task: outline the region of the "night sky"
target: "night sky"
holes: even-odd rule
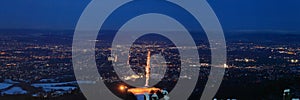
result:
[[[215,11],[224,29],[230,31],[279,31],[300,32],[300,0],[208,0],[209,3]],[[44,29],[59,30],[74,29],[79,18],[81,14],[84,9],[88,4],[91,0],[0,0],[0,29]],[[189,2],[188,0],[185,2]]]

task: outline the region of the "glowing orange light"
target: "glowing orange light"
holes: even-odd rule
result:
[[[127,88],[126,86],[122,85],[118,88],[123,91],[124,90]]]
[[[150,94],[152,90],[154,92],[160,91],[160,89],[158,88],[153,88],[155,87],[151,88],[133,88],[128,90],[128,92],[130,92],[134,94],[142,94],[146,93]]]

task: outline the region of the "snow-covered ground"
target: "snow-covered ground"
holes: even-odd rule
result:
[[[4,83],[0,83],[0,90],[5,89],[13,85],[14,84]]]
[[[27,94],[27,91],[24,90],[20,87],[13,87],[10,89],[2,92],[2,94],[7,94],[11,95],[16,94]]]
[[[65,86],[61,87],[42,87],[45,92],[58,91],[58,90],[63,91],[67,91],[76,89],[76,87],[68,86]]]
[[[38,83],[32,84],[30,85],[37,88],[41,88],[45,91],[43,92],[58,92],[63,94],[64,93],[70,92],[72,90],[78,89],[77,84],[94,84],[97,82],[93,81],[71,81],[69,82],[65,82],[51,83],[53,82],[47,83]],[[23,90],[21,86],[20,88],[17,84],[19,84],[19,82],[13,81],[9,79],[7,79],[3,81],[5,82],[0,83],[0,94],[14,95],[15,94],[25,94],[29,93],[29,91]],[[50,81],[49,80],[41,80],[44,82]]]
[[[69,82],[55,83],[40,83],[32,84],[31,86],[35,87],[39,87],[43,88],[43,89],[45,92],[56,91],[60,90],[65,91],[73,90],[77,88],[76,87],[71,85],[77,84],[76,83],[76,81],[72,81],[74,82]],[[68,86],[69,84],[70,86]]]
[[[30,86],[37,87],[51,87],[55,86],[62,85],[75,84],[75,82],[63,82],[59,83],[39,83],[33,84]]]

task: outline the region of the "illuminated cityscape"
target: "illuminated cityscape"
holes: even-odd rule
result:
[[[77,99],[84,98],[79,89],[77,84],[97,84],[92,81],[76,81],[73,72],[71,58],[71,38],[68,38],[68,34],[61,36],[53,36],[57,33],[52,33],[51,38],[42,43],[40,40],[32,40],[28,37],[12,38],[17,36],[13,34],[7,35],[0,39],[1,46],[0,59],[0,75],[0,86],[1,98],[9,98],[13,95],[28,98],[72,98],[76,97]],[[274,41],[266,43],[261,43],[257,40],[250,41],[233,39],[228,42],[228,62],[226,67],[226,72],[220,89],[215,98],[220,99],[237,99],[254,98],[252,99],[265,98],[269,99],[276,98],[283,98],[283,93],[285,89],[290,89],[290,95],[294,98],[299,98],[299,92],[300,88],[298,84],[300,73],[300,67],[299,57],[300,49],[298,44],[286,43]],[[138,41],[131,49],[131,55],[121,55],[117,56],[109,54],[110,48],[99,48],[95,51],[102,55],[98,55],[99,58],[106,58],[102,61],[98,61],[103,66],[97,66],[101,69],[99,72],[105,81],[112,90],[116,90],[115,94],[122,98],[126,96],[119,91],[126,88],[130,89],[134,87],[125,85],[122,87],[119,85],[124,84],[121,80],[135,80],[149,78],[147,81],[153,82],[158,79],[162,79],[158,86],[168,90],[172,88],[171,81],[176,81],[177,78],[188,79],[193,75],[187,76],[177,76],[178,69],[169,69],[165,76],[159,76],[155,70],[156,66],[176,66],[177,58],[177,54],[175,49],[172,45],[166,46],[167,42],[158,40],[153,47],[153,41]],[[199,81],[190,99],[198,98],[207,79],[210,65],[208,55],[205,53],[200,56],[201,63],[192,63],[188,64],[193,67],[199,67],[200,74],[198,78]],[[133,70],[137,72],[136,75],[119,77],[115,76],[111,70],[109,63],[119,60],[119,56],[125,56],[131,59],[124,64],[130,64]],[[150,61],[150,55],[158,54],[162,51],[171,51],[164,54],[169,57],[173,57],[176,61],[168,60],[159,64],[155,64],[151,65],[151,76],[149,73],[150,62],[154,62],[156,60]],[[198,44],[197,49],[201,52],[207,52],[210,48],[203,44]],[[97,44],[106,45],[105,40],[99,40]],[[183,59],[182,62],[189,62],[195,58]],[[194,47],[177,47],[180,48],[191,49]],[[134,90],[128,90],[137,93],[140,91]],[[45,36],[45,38],[38,38],[42,40],[50,37]],[[152,85],[145,84],[146,87]],[[55,37],[55,41],[51,39]],[[275,34],[274,38],[278,37]],[[121,44],[119,47],[122,48]],[[154,71],[152,75],[152,70]]]
[[[186,100],[296,100],[300,100],[300,0],[0,0],[0,100],[92,100],[96,99],[105,100]]]

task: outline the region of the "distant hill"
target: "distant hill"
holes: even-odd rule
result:
[[[27,42],[42,43],[49,43],[68,44],[72,45],[73,36],[74,34],[74,30],[0,30],[0,36],[1,34],[0,40],[12,40],[10,39]],[[277,32],[255,32],[257,31],[249,32],[245,32],[241,31],[243,32],[223,32],[225,33],[225,37],[227,42],[235,42],[240,41],[249,42],[266,43],[287,44],[296,44],[300,43],[300,34]],[[112,36],[113,35],[109,33],[113,32],[109,30],[102,33],[106,33],[104,34],[99,35],[103,38],[100,39],[105,39]],[[201,36],[197,34],[193,34],[193,36],[196,36],[195,40],[198,41],[206,40],[205,37]]]

